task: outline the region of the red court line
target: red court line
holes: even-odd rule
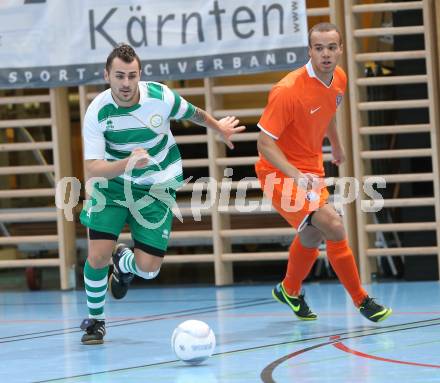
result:
[[[440,365],[427,364],[423,363],[412,362],[396,360],[394,359],[384,358],[368,354],[355,350],[351,349],[346,346],[341,342],[337,342],[332,344],[335,347],[340,350],[360,357],[381,361],[400,364],[416,366],[435,368],[440,368]],[[340,338],[340,336],[335,336],[330,338],[331,340],[335,340]]]

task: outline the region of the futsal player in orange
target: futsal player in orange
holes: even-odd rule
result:
[[[336,129],[335,113],[342,100],[346,87],[347,78],[345,72],[336,64],[342,53],[342,37],[337,27],[329,23],[320,23],[311,28],[308,38],[310,61],[304,66],[291,72],[273,87],[270,93],[268,103],[258,124],[260,131],[258,139],[259,159],[256,164],[256,172],[264,192],[278,211],[298,233],[290,246],[287,269],[284,279],[272,291],[274,298],[290,307],[300,320],[314,320],[318,317],[309,307],[305,300],[302,290],[302,283],[309,273],[319,254],[318,248],[322,241],[326,241],[327,256],[336,274],[362,315],[374,322],[382,321],[391,314],[392,310],[378,303],[368,295],[361,285],[356,263],[348,242],[342,219],[333,206],[327,203],[329,194],[323,183],[324,171],[322,153],[323,138],[327,135],[332,148],[333,163],[339,165],[346,159]]]

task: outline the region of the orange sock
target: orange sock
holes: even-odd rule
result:
[[[292,296],[296,296],[300,294],[302,281],[307,277],[311,269],[319,254],[318,248],[306,248],[301,243],[298,235],[297,235],[291,245],[289,251],[289,256],[287,269],[285,277],[283,281],[283,286],[288,295]]]
[[[327,255],[330,263],[339,279],[350,295],[356,307],[359,307],[362,302],[368,294],[361,286],[359,275],[353,254],[348,244],[348,240],[346,239],[339,241],[332,241],[328,240],[326,241],[327,247]]]

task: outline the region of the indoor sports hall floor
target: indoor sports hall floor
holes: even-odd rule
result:
[[[271,285],[255,285],[216,288],[212,287],[144,288],[131,290],[123,301],[108,299],[106,343],[96,346],[85,346],[80,343],[81,332],[78,327],[85,314],[85,295],[82,291],[60,292],[0,292],[0,383],[27,382],[174,382],[185,383],[244,382],[295,382],[417,383],[440,382],[440,282],[402,282],[373,284],[366,287],[371,295],[392,306],[394,314],[382,324],[373,324],[362,317],[353,307],[339,284],[334,283],[306,284],[306,292],[310,305],[320,316],[316,322],[299,322],[288,309],[271,298]],[[205,320],[213,329],[218,340],[215,354],[200,366],[189,366],[177,360],[170,347],[170,338],[175,325],[187,319]]]

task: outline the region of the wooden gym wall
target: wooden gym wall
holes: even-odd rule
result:
[[[330,20],[339,26],[344,36],[345,53],[341,64],[349,75],[349,90],[337,116],[339,130],[346,149],[348,161],[338,170],[329,164],[331,153],[324,154],[329,177],[355,177],[363,184],[371,184],[370,175],[383,177],[394,194],[385,198],[385,211],[423,207],[428,209],[429,221],[399,222],[399,214],[391,217],[391,221],[381,221],[375,214],[363,212],[362,206],[370,201],[366,193],[345,208],[345,221],[351,245],[356,251],[363,281],[369,281],[379,259],[399,255],[440,255],[437,240],[439,235],[438,112],[438,56],[435,41],[440,41],[440,33],[436,28],[434,15],[440,16],[439,5],[435,9],[433,0],[387,3],[379,1],[318,0],[307,1],[309,25]],[[169,263],[207,263],[213,266],[216,285],[233,283],[233,262],[287,260],[286,248],[294,233],[272,208],[267,212],[240,212],[250,202],[262,202],[262,196],[256,179],[249,179],[250,188],[244,201],[236,197],[236,191],[244,186],[239,180],[244,177],[254,177],[253,166],[256,160],[257,122],[264,108],[270,87],[285,74],[274,72],[259,75],[178,81],[167,83],[184,97],[219,118],[228,115],[237,115],[247,126],[248,130],[235,139],[236,150],[230,151],[210,132],[196,126],[177,124],[172,128],[183,154],[185,175],[194,179],[178,193],[179,205],[184,216],[183,224],[176,220],[171,239],[170,253],[164,260]],[[61,211],[54,208],[55,184],[61,177],[75,175],[83,182],[79,127],[69,128],[68,98],[72,109],[78,106],[81,120],[90,101],[104,87],[82,86],[77,91],[62,89],[31,91],[3,92],[0,102],[0,176],[0,230],[0,268],[23,267],[56,267],[60,269],[61,288],[66,289],[74,286],[73,273],[78,247],[85,247],[84,231],[65,219]],[[207,186],[200,221],[194,221],[189,207],[194,180],[204,176],[213,177],[225,190],[230,188],[232,198],[227,204],[219,200],[221,189]],[[393,97],[377,101],[371,99],[369,93],[372,86],[425,84],[427,91],[425,98],[404,100]],[[365,77],[366,66],[382,63],[394,68],[401,60],[425,59],[425,74]],[[396,110],[428,110],[429,121],[410,124],[399,123],[371,124],[371,115]],[[392,161],[397,165],[418,157],[432,160],[432,171],[424,173],[399,171],[387,172],[375,162]],[[398,246],[387,249],[389,236],[394,239],[394,246],[403,232],[426,233],[434,234],[435,242],[427,246]],[[395,52],[387,42],[392,36],[423,35],[425,49]],[[403,27],[383,26],[396,11],[420,10],[424,21],[419,25]],[[380,139],[393,144],[409,133],[429,138],[429,146],[400,149],[392,145],[385,149],[374,146]],[[398,192],[409,185],[416,191],[423,180],[432,194],[414,197],[401,197]],[[21,253],[44,251],[39,258],[21,258]],[[233,177],[225,175],[225,168],[233,168]],[[129,240],[129,233],[123,233],[120,239]],[[73,151],[65,150],[73,145]]]

